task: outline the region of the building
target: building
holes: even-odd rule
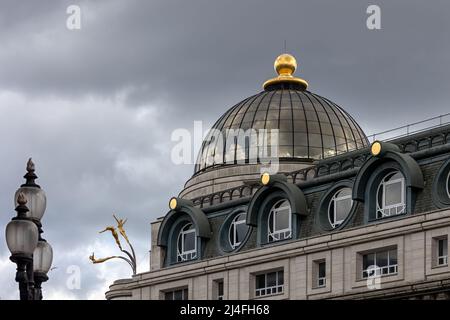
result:
[[[170,211],[152,224],[150,271],[125,279],[114,281],[106,295],[106,299],[364,299],[379,298],[450,299],[450,267],[448,263],[448,246],[450,231],[450,125],[442,124],[389,140],[370,142],[363,131],[352,117],[332,101],[308,91],[306,81],[292,76],[297,66],[293,56],[285,54],[277,58],[275,65],[278,76],[265,82],[263,91],[240,102],[227,111],[216,123],[212,131],[223,135],[210,133],[203,143],[193,176],[188,180],[178,197],[170,199]],[[246,132],[250,129],[278,129],[278,139],[257,140],[248,135],[241,142],[226,129],[241,129]],[[274,146],[278,151],[278,171],[269,173],[259,150]]]

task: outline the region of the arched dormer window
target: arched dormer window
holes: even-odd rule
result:
[[[178,263],[201,259],[203,253],[205,249],[206,242],[211,236],[211,230],[208,219],[203,211],[193,205],[192,201],[178,198],[171,198],[169,206],[171,210],[167,213],[160,225],[157,238],[157,245],[162,248],[164,255],[164,260],[163,264],[166,266]]]
[[[372,154],[360,168],[354,184],[352,196],[353,200],[364,203],[364,218],[365,222],[378,221],[381,219],[393,218],[414,213],[415,204],[418,193],[424,188],[424,179],[422,171],[416,160],[408,154],[401,153],[399,147],[394,144],[386,142],[375,141],[370,148]]]
[[[261,179],[262,187],[254,194],[248,207],[247,220],[248,225],[257,227],[257,244],[261,245],[289,239],[298,239],[299,233],[301,218],[307,215],[308,211],[306,199],[302,191],[292,182],[288,182],[285,175],[276,175],[262,174]]]

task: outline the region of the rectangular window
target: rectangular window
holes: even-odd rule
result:
[[[448,263],[448,238],[446,237],[435,238],[436,261],[436,266],[446,266]]]
[[[362,255],[363,264],[362,277],[365,278],[377,276],[383,276],[395,274],[398,272],[397,249],[387,249],[379,250],[367,253]]]
[[[215,280],[213,283],[213,290],[214,294],[213,299],[218,300],[223,300],[224,296],[224,283],[223,279],[218,279],[220,280]]]
[[[164,292],[164,296],[165,300],[188,300],[188,288],[181,288],[179,289],[167,291]]]
[[[280,271],[275,271],[263,274],[259,274],[255,276],[255,297],[259,297],[271,295],[283,292],[284,288],[284,270],[278,270]]]
[[[317,286],[318,288],[327,286],[326,285],[326,262],[324,261],[322,261],[317,263]]]

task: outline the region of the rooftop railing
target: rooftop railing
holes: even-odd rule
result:
[[[367,136],[370,142],[378,140],[388,141],[407,136],[418,133],[435,128],[450,124],[450,113],[446,113],[441,115],[423,120],[409,124],[370,135]]]

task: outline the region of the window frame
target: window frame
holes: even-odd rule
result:
[[[376,220],[382,219],[406,213],[406,184],[405,178],[403,174],[400,170],[395,170],[384,175],[379,184],[377,188],[376,197]],[[386,205],[386,187],[395,184],[401,182],[401,201],[395,204],[390,205]],[[400,174],[402,177],[392,180],[385,181],[396,175],[396,174]],[[379,193],[381,189],[383,193],[381,201],[381,207],[379,201]],[[391,209],[395,209],[395,213],[391,213]],[[385,214],[387,210],[390,214]],[[402,208],[399,212],[398,208]]]
[[[177,253],[176,262],[184,262],[193,260],[197,258],[197,236],[195,228],[193,224],[191,223],[186,223],[180,230],[177,237],[176,245]],[[194,249],[186,251],[184,246],[185,236],[190,233],[194,233]],[[181,238],[181,249],[182,251],[180,253],[180,236]]]
[[[327,213],[328,221],[329,221],[332,228],[333,229],[335,229],[339,227],[347,218],[351,212],[352,210],[353,205],[353,201],[351,191],[349,195],[338,197],[339,196],[337,195],[345,189],[351,189],[350,187],[346,187],[344,186],[336,191],[333,195],[329,202]],[[346,199],[350,199],[350,209],[347,213],[345,218],[341,220],[337,221],[336,205],[338,201],[348,200]],[[333,203],[333,213],[334,223],[331,221],[330,216],[330,212],[331,206]]]
[[[255,282],[255,298],[260,298],[284,293],[284,283],[285,285],[284,276],[284,270],[282,269],[280,270],[275,270],[267,272],[256,274],[254,278]],[[267,281],[268,275],[275,272],[275,285],[269,287]],[[264,287],[258,288],[258,277],[262,276],[264,277]]]
[[[386,248],[367,252],[361,254],[363,263],[362,264],[361,279],[368,279],[372,277],[378,276],[382,277],[389,276],[398,275],[398,267],[399,263],[398,258],[398,248]],[[387,251],[387,266],[378,266],[377,261],[377,254],[385,253]],[[370,254],[374,254],[373,260],[373,264],[369,266],[365,269],[364,266],[364,257]],[[396,251],[395,257],[396,261],[396,264],[391,264],[390,252],[394,250]],[[391,272],[391,267],[395,271]],[[369,272],[374,272],[374,274],[369,274]],[[386,273],[382,272],[387,269]]]
[[[224,282],[223,280],[219,280],[218,282],[217,280],[217,300],[224,300]]]
[[[436,259],[435,264],[436,262],[436,267],[441,267],[448,266],[448,238],[446,237],[441,237],[436,239]],[[445,251],[444,248],[446,249],[446,253],[442,252],[444,253],[440,256],[441,243],[443,246],[441,251]],[[443,245],[445,244],[446,246]]]
[[[189,300],[189,292],[188,287],[182,287],[184,288],[171,289],[163,291],[164,296],[164,300],[173,301],[177,300],[180,301],[185,300]],[[175,295],[177,291],[178,292],[181,291],[181,295],[182,295],[181,299],[175,299]],[[171,299],[167,299],[167,296],[168,294],[172,295]]]
[[[326,287],[326,261],[324,260],[319,260],[321,261],[316,261],[317,266],[317,279],[316,288],[322,288]],[[321,278],[320,271],[320,266],[323,265],[324,270],[324,274]]]
[[[245,235],[241,242],[236,242],[237,236],[237,225],[244,224],[246,224],[246,214],[245,212],[241,212],[236,215],[231,222],[229,227],[228,234],[228,240],[232,250],[234,250],[241,246],[245,240]],[[238,220],[240,219],[238,218],[243,217],[243,219]],[[247,228],[247,234],[248,232],[248,226]],[[231,236],[233,236],[233,239],[231,239]]]
[[[281,199],[272,204],[271,208],[267,217],[267,242],[272,243],[285,240],[292,238],[292,208],[290,203],[288,199]],[[280,211],[285,209],[288,208],[288,221],[289,227],[284,229],[276,230],[276,218]],[[282,205],[285,201],[288,205],[287,207]],[[281,205],[277,208],[274,208],[279,204]],[[283,238],[279,237],[283,234]],[[272,232],[271,230],[272,227]]]

